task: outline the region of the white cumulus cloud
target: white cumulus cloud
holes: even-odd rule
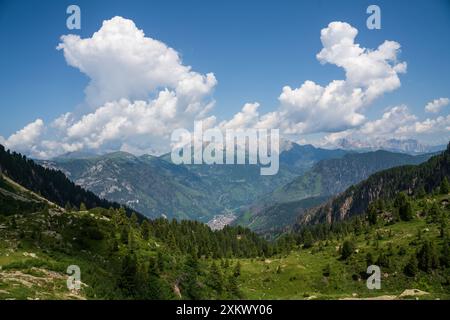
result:
[[[384,94],[400,87],[399,74],[406,72],[406,63],[396,61],[401,46],[395,41],[385,41],[375,50],[364,48],[354,42],[359,31],[347,23],[341,22],[333,22],[321,31],[322,50],[317,54],[317,58],[321,64],[329,63],[344,69],[346,78],[341,80],[334,80],[324,86],[309,80],[305,81],[299,88],[283,87],[279,99],[280,105],[275,111],[261,116],[259,120],[253,119],[256,124],[279,128],[286,134],[308,134],[322,132],[336,132],[360,126],[367,120],[362,111],[377,98]],[[240,116],[241,112],[235,116]]]
[[[417,116],[413,115],[405,104],[391,108],[384,112],[381,118],[367,122],[358,128],[349,129],[344,131],[329,134],[324,137],[323,142],[324,145],[335,146],[340,144],[343,139],[351,141],[363,141],[368,144],[383,140],[392,139],[417,139],[426,140],[432,143],[446,143],[450,138],[450,115],[446,116],[440,116],[436,118],[428,118],[424,120],[419,120]],[[440,137],[439,142],[434,138],[436,134]]]
[[[212,73],[202,75],[191,70],[190,66],[183,65],[178,52],[159,41],[146,36],[143,31],[137,28],[132,20],[117,16],[103,22],[102,27],[89,38],[83,39],[79,36],[71,34],[62,36],[57,49],[62,50],[68,64],[78,69],[89,77],[90,82],[86,90],[87,101],[95,106],[124,98],[132,100],[147,99],[151,93],[162,88],[171,88],[175,91],[189,100],[195,100],[208,93],[216,84],[216,79]]]
[[[425,110],[428,112],[433,113],[437,113],[444,107],[450,104],[450,99],[448,98],[438,98],[440,99],[436,99],[430,102],[425,106]]]
[[[93,149],[101,151],[118,150],[133,150],[137,153],[152,150],[156,152],[167,151],[171,132],[178,127],[192,127],[195,119],[214,119],[207,116],[214,104],[212,94],[217,82],[213,73],[203,74],[193,71],[191,67],[183,64],[177,51],[162,42],[147,36],[130,20],[119,16],[103,22],[101,28],[90,37],[82,39],[77,35],[63,35],[57,49],[62,51],[68,64],[78,69],[89,77],[89,83],[85,90],[86,100],[92,108],[87,114],[77,116],[73,113],[66,113],[53,120],[46,129],[41,119],[31,123],[17,133],[6,139],[6,144],[12,148],[23,151],[34,157],[51,157],[62,153],[84,149]],[[46,135],[37,139],[46,130]]]
[[[7,139],[1,138],[4,140],[3,142],[7,148],[15,150],[21,152],[27,153],[31,150],[37,150],[36,146],[45,128],[44,123],[42,119],[38,119],[27,125],[22,129],[13,134]]]
[[[311,133],[324,131],[329,132],[339,131],[358,126],[365,122],[365,117],[362,113],[363,109],[384,93],[392,91],[400,87],[400,80],[397,74],[406,72],[406,63],[401,63],[396,60],[401,46],[395,41],[385,41],[375,50],[366,49],[354,42],[358,33],[357,29],[344,22],[333,22],[321,31],[322,50],[317,54],[317,59],[323,64],[333,64],[344,69],[346,77],[344,80],[335,80],[324,86],[319,85],[312,81],[307,81],[298,88],[294,89],[288,86],[284,87],[279,99],[281,103],[281,115],[289,124],[288,128],[291,133]]]

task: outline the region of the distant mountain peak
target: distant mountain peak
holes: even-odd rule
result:
[[[99,155],[93,152],[85,151],[76,151],[72,152],[68,152],[58,156],[54,157],[52,160],[59,159],[84,159],[93,158],[99,156]]]
[[[424,143],[420,142],[415,139],[397,139],[393,138],[389,139],[362,140],[346,138],[343,138],[336,141],[333,145],[347,150],[361,150],[365,151],[382,150],[405,153],[414,154],[426,153],[440,151],[445,149],[445,145],[431,145]]]

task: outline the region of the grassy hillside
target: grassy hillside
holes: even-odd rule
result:
[[[448,231],[446,226],[446,238],[441,237],[441,222],[431,222],[429,211],[433,203],[438,204],[445,213],[446,225],[449,225],[450,209],[448,205],[449,195],[428,197],[413,202],[413,210],[417,216],[411,221],[401,221],[393,223],[386,220],[379,221],[375,226],[365,227],[358,231],[353,230],[340,234],[330,235],[323,239],[314,241],[311,245],[300,244],[300,249],[294,249],[290,254],[266,259],[248,259],[242,260],[241,290],[248,299],[333,299],[356,298],[399,299],[450,299],[450,265],[448,260],[450,257]],[[405,268],[412,256],[416,256],[427,241],[431,243],[439,260],[437,265],[424,272],[419,266],[416,275],[406,275]],[[380,290],[369,290],[366,286],[366,269],[369,264],[380,265],[382,276]],[[350,257],[342,259],[342,245],[347,240],[351,240],[354,245]],[[420,296],[411,289],[417,289],[428,293]],[[389,217],[389,211],[384,211],[379,217]]]

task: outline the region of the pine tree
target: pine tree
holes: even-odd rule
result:
[[[416,192],[416,197],[419,199],[421,199],[425,197],[426,196],[426,192],[424,186],[422,185]]]
[[[440,236],[441,238],[445,238],[446,236],[447,224],[447,220],[448,220],[447,216],[445,212],[441,212],[439,219],[440,221],[439,226]]]
[[[128,238],[128,242],[127,240],[128,248],[130,251],[134,251],[138,249],[138,243],[136,239],[135,238],[135,233],[134,229],[130,228],[129,227]]]
[[[437,203],[438,202],[434,202],[431,206],[432,207],[428,210],[427,217],[427,222],[430,223],[435,223],[439,222],[439,220],[442,214],[441,209]]]
[[[87,211],[87,210],[86,206],[84,202],[81,202],[80,206],[79,211]]]
[[[133,298],[137,291],[137,285],[138,285],[136,277],[138,272],[136,256],[133,252],[129,252],[124,256],[120,273],[117,284],[119,289],[121,290],[123,295],[127,298]]]
[[[151,260],[148,268],[147,289],[145,294],[145,298],[153,300],[164,300],[172,298],[173,294],[169,285],[159,276],[157,267],[157,263],[155,260]]]
[[[368,212],[367,214],[368,220],[370,225],[375,225],[377,222],[377,210],[374,204],[370,204],[368,208]]]
[[[197,254],[190,254],[187,258],[184,269],[184,278],[182,284],[184,291],[185,296],[190,299],[195,300],[201,300],[203,297],[203,291],[200,287],[198,277],[200,273],[200,269]]]
[[[149,240],[150,236],[151,228],[149,221],[146,219],[142,222],[141,227],[141,233],[144,240]]]
[[[447,234],[445,238],[443,241],[442,251],[441,258],[441,264],[446,267],[450,267],[450,240],[448,237],[448,235]]]
[[[213,261],[210,267],[209,274],[209,278],[208,282],[209,286],[215,290],[219,296],[222,294],[223,288],[223,279],[222,274],[216,263]]]
[[[129,238],[129,230],[128,226],[123,226],[122,225],[121,230],[120,238],[123,244],[128,244]]]
[[[346,260],[348,258],[352,255],[355,249],[355,247],[354,243],[350,240],[345,240],[342,247],[342,251],[341,253],[342,259]]]
[[[448,180],[446,176],[442,179],[440,186],[440,194],[445,194],[445,195],[449,193],[450,192],[450,188]]]
[[[390,266],[390,262],[391,262],[389,257],[385,252],[381,252],[376,262],[376,265],[383,267],[389,268]]]
[[[136,228],[140,225],[139,224],[138,218],[135,212],[133,212],[130,217],[130,222],[132,227]]]
[[[415,254],[411,254],[410,258],[404,268],[404,272],[407,276],[414,277],[419,271],[417,258]]]
[[[430,241],[425,241],[425,242],[417,253],[418,265],[420,269],[426,272],[430,272],[433,269],[437,268],[439,265],[439,260],[435,245]]]
[[[310,248],[312,247],[314,242],[312,234],[309,230],[306,230],[303,236],[303,247],[306,248]]]
[[[233,274],[235,277],[239,277],[241,274],[241,265],[239,261],[238,261],[235,266],[234,271],[233,269]]]
[[[160,251],[157,252],[156,263],[156,267],[159,272],[163,272],[165,269],[165,259],[163,253]]]
[[[227,291],[229,294],[231,298],[241,298],[242,295],[239,289],[238,284],[238,279],[232,275],[231,274],[228,278],[227,285]]]
[[[394,202],[394,206],[397,208],[400,219],[404,221],[409,221],[413,219],[413,212],[411,203],[406,194],[402,192],[398,193],[396,198]]]

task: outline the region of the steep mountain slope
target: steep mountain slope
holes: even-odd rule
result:
[[[314,165],[312,169],[291,182],[276,190],[269,196],[264,198],[270,201],[277,202],[282,202],[298,200],[314,196],[324,196],[333,195],[343,191],[349,186],[365,179],[372,173],[397,166],[408,164],[418,164],[423,162],[430,158],[430,154],[414,156],[406,154],[389,152],[380,150],[373,152],[348,154],[339,159],[330,159],[321,161]]]
[[[264,196],[246,210],[236,222],[246,226],[257,232],[268,232],[283,228],[295,222],[296,217],[302,214],[307,209],[318,205],[329,197],[343,191],[348,187],[365,179],[372,173],[385,169],[406,164],[417,164],[425,161],[432,155],[426,155],[413,156],[406,154],[382,151],[346,154],[342,158],[321,160],[317,163],[307,172],[271,193]]]
[[[342,156],[345,152],[341,150],[333,150],[317,149],[311,146],[302,146],[289,142],[282,142],[280,158],[280,169],[277,175],[269,176],[260,176],[260,165],[175,165],[171,162],[170,154],[157,157],[146,155],[138,157],[123,152],[119,152],[96,157],[86,156],[79,159],[68,156],[41,162],[44,166],[61,170],[75,183],[109,200],[125,204],[150,217],[157,217],[164,215],[170,218],[194,219],[206,222],[215,215],[234,209],[252,202],[259,197],[290,181],[319,160]]]
[[[426,162],[419,165],[411,165],[396,167],[373,174],[366,180],[358,184],[347,189],[341,194],[323,205],[313,209],[299,218],[299,224],[338,221],[356,215],[364,213],[370,203],[378,199],[382,199],[393,198],[395,194],[403,191],[409,194],[419,193],[423,190],[426,192],[430,192],[439,186],[444,177],[450,178],[450,143],[442,154],[432,157]]]
[[[0,214],[6,215],[10,215],[18,213],[24,214],[38,211],[44,209],[48,203],[41,197],[37,195],[15,183],[12,180],[0,173]]]
[[[163,215],[168,217],[189,218],[194,211],[200,219],[211,211],[219,210],[215,204],[209,201],[205,187],[197,175],[192,174],[182,166],[177,166],[155,157],[147,156],[138,157],[124,152],[116,152],[106,155],[80,159],[56,159],[41,163],[46,166],[60,169],[75,183],[93,192],[101,197],[124,204],[150,217],[159,217]]]
[[[67,205],[79,207],[83,203],[87,208],[91,208],[99,206],[106,208],[110,207],[119,208],[120,204],[101,199],[93,193],[83,189],[72,182],[61,172],[45,168],[37,164],[32,160],[26,158],[26,157],[14,152],[6,151],[4,147],[0,144],[0,173],[3,173],[17,183],[33,192],[62,207]],[[126,209],[131,215],[131,210]]]

